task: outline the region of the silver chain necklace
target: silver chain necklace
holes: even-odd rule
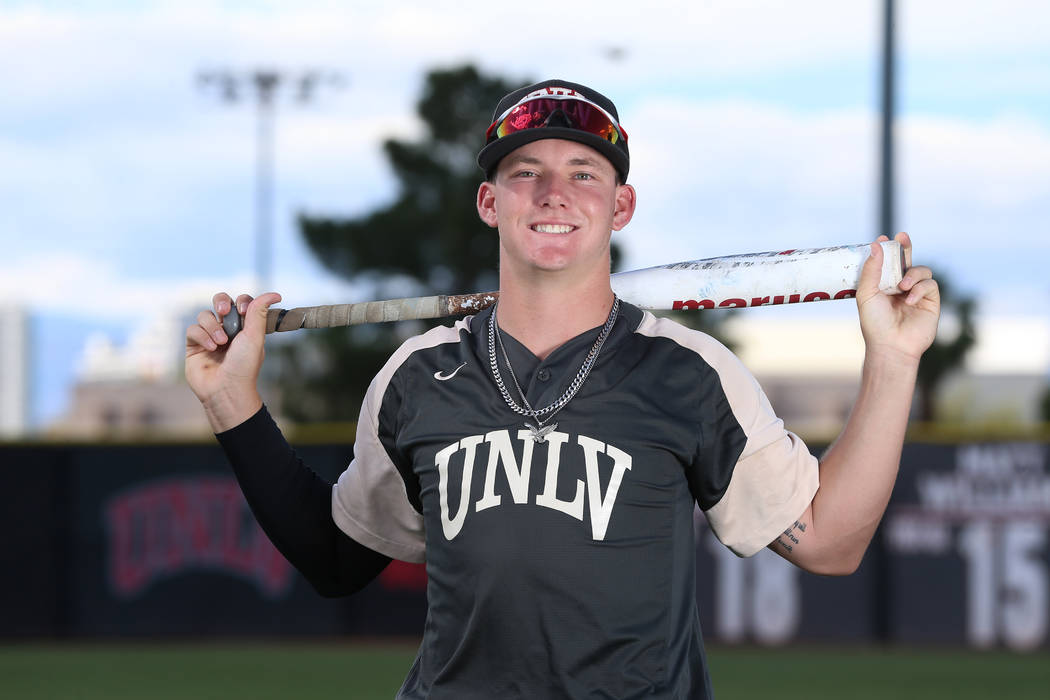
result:
[[[614,293],[614,300],[608,318],[575,377],[565,392],[556,400],[546,407],[539,409],[533,409],[527,399],[517,379],[504,346],[496,317],[497,308],[494,308],[488,323],[488,345],[490,365],[495,382],[508,406],[516,413],[535,420],[536,426],[527,421],[523,424],[530,430],[532,439],[537,443],[545,442],[546,436],[557,428],[557,423],[544,425],[575,396],[587,378],[618,316],[620,300]],[[524,406],[519,405],[510,394],[502,379],[497,360],[496,347],[497,342],[512,380]]]

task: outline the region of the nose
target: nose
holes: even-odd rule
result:
[[[557,178],[553,177],[543,177],[540,185],[537,189],[538,204],[541,206],[552,207],[566,207],[568,204],[568,191],[566,185]]]

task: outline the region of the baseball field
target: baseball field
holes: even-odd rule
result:
[[[84,644],[25,644],[0,646],[0,695],[7,698],[91,700],[212,698],[265,700],[282,698],[375,700],[392,698],[416,652],[412,644],[372,643],[186,643]],[[825,698],[959,700],[995,697],[1004,700],[1045,700],[1050,684],[1050,656],[1045,654],[904,649],[838,648],[794,646],[785,649],[711,648],[709,653],[716,696],[721,700],[768,698],[810,700]]]

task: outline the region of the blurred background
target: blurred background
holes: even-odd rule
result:
[[[707,635],[716,642],[778,646],[797,641],[925,644],[1044,653],[1048,646],[1050,471],[1047,466],[1050,370],[1050,6],[1040,0],[731,2],[562,3],[400,2],[28,2],[0,1],[0,244],[0,432],[5,524],[38,533],[9,551],[0,638],[22,639],[272,635],[415,635],[422,620],[421,572],[398,566],[357,602],[317,600],[254,528],[182,374],[183,331],[216,291],[280,291],[286,307],[495,288],[496,236],[477,221],[472,200],[481,175],[472,161],[497,98],[512,88],[553,76],[587,84],[614,98],[630,140],[639,213],[615,239],[617,270],[737,253],[858,243],[902,229],[914,236],[916,261],[933,267],[946,293],[939,342],[924,359],[900,483],[883,528],[861,572],[843,583],[796,576],[762,560],[723,559],[698,523],[699,590]],[[729,343],[758,377],[786,423],[818,447],[836,435],[855,393],[862,350],[852,303],[838,301],[685,318]],[[390,350],[419,323],[270,336],[264,395],[293,441],[330,477],[347,462],[360,396]],[[787,587],[796,603],[773,614],[763,595]],[[218,517],[238,523],[218,535]]]

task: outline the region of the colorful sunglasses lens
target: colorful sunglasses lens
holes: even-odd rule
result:
[[[523,130],[547,126],[552,116],[559,112],[563,114],[571,127],[596,135],[615,144],[621,139],[621,132],[608,116],[588,103],[576,100],[557,100],[540,98],[518,105],[503,120],[496,125],[495,132],[498,138]]]

